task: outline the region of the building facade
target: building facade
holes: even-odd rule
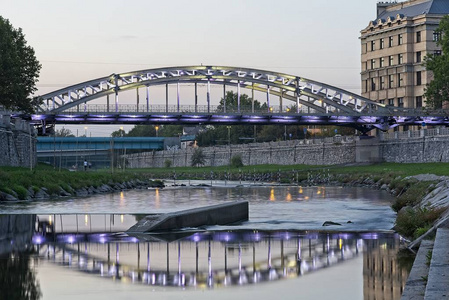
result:
[[[386,105],[410,108],[419,108],[425,106],[425,100],[423,96],[426,84],[432,80],[432,73],[425,70],[424,59],[426,55],[441,55],[441,49],[435,44],[441,37],[435,32],[442,17],[449,14],[449,0],[412,0],[399,3],[395,2],[378,2],[377,7],[377,18],[369,23],[367,27],[361,31],[361,74],[362,96]]]

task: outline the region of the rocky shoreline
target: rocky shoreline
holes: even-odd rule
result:
[[[132,180],[121,182],[112,182],[95,187],[96,186],[88,186],[76,189],[72,188],[69,184],[65,189],[60,187],[59,191],[51,193],[46,187],[33,188],[31,187],[27,189],[27,195],[24,200],[20,200],[17,193],[11,190],[11,193],[7,193],[0,191],[0,201],[33,201],[46,200],[51,198],[64,197],[69,197],[73,196],[78,197],[84,197],[97,194],[111,193],[124,190],[135,189],[160,188],[166,187],[161,180],[154,180],[144,181],[137,179],[132,179]]]

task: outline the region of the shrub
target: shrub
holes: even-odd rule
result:
[[[197,148],[193,152],[191,160],[191,165],[194,166],[201,166],[205,164],[205,159],[206,159],[205,155],[202,150],[203,149]]]
[[[233,157],[232,155],[231,161],[230,163],[231,167],[236,168],[243,167],[243,164],[241,155],[234,155]]]
[[[170,168],[172,165],[172,161],[170,159],[166,159],[164,162],[164,167],[166,168]]]
[[[408,189],[399,196],[396,199],[392,206],[392,209],[397,212],[400,211],[403,207],[410,206],[414,206],[419,203],[419,202],[425,195],[429,193],[428,188],[430,183],[426,182],[417,182],[412,184]]]
[[[27,189],[22,186],[15,185],[13,188],[13,189],[17,194],[18,199],[23,200],[27,199],[28,193]]]
[[[424,207],[415,209],[410,207],[400,211],[397,217],[396,222],[395,229],[402,235],[408,237],[412,237],[416,238],[427,231],[432,225],[435,220],[437,220],[446,209],[446,208],[436,208]]]

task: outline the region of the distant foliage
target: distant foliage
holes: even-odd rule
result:
[[[243,165],[243,163],[241,155],[234,155],[233,157],[232,155],[231,161],[230,163],[231,167],[236,168],[242,167]]]
[[[197,148],[193,152],[191,160],[191,165],[196,167],[203,166],[205,163],[205,155],[202,150],[203,149]]]

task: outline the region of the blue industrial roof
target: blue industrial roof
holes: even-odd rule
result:
[[[382,19],[386,20],[391,16],[394,20],[398,14],[411,17],[420,15],[425,14],[449,14],[449,1],[445,0],[429,0],[429,1],[418,3],[414,5],[407,6],[403,6],[402,8],[396,10],[390,11],[388,10],[380,14],[376,19]],[[399,4],[395,6],[400,7]]]

